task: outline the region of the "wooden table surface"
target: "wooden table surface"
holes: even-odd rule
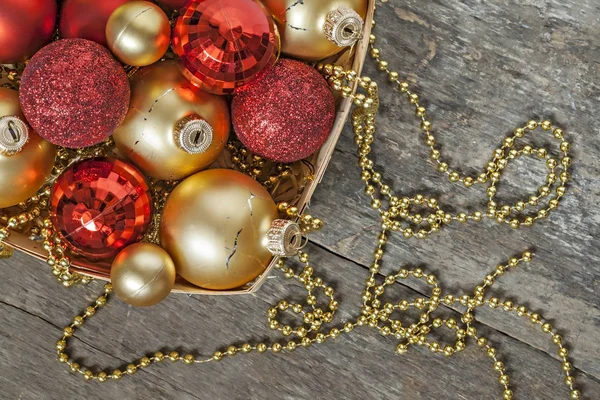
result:
[[[573,143],[574,169],[569,191],[558,211],[534,227],[517,230],[491,222],[464,225],[452,224],[424,241],[392,236],[382,273],[407,265],[417,265],[437,274],[445,291],[460,294],[478,284],[496,265],[528,248],[534,248],[538,257],[502,278],[495,292],[543,313],[566,338],[576,369],[575,375],[586,399],[600,399],[600,248],[596,237],[600,234],[600,143],[599,132],[600,0],[460,0],[394,0],[382,5],[377,12],[379,42],[388,60],[416,85],[429,110],[441,144],[454,164],[471,173],[482,167],[507,133],[530,118],[550,117],[566,130]],[[325,344],[278,355],[247,355],[212,365],[194,366],[161,364],[119,382],[87,384],[56,361],[54,346],[64,325],[102,290],[99,282],[67,291],[59,286],[44,265],[20,254],[0,263],[0,386],[3,399],[467,399],[499,399],[502,391],[488,358],[474,346],[449,359],[416,347],[403,356],[394,355],[396,341],[367,328]],[[300,298],[299,288],[275,274],[257,295],[237,297],[211,297],[174,295],[152,309],[134,309],[115,299],[74,338],[74,357],[97,366],[123,367],[125,362],[169,346],[206,355],[227,344],[274,337],[266,326],[265,310],[282,297]],[[368,207],[360,182],[351,131],[347,127],[325,177],[312,202],[311,213],[327,222],[323,231],[313,236],[309,249],[317,273],[332,283],[342,304],[335,323],[358,315],[360,296],[377,233],[377,214]],[[465,189],[440,176],[426,159],[428,154],[406,102],[385,86],[373,154],[402,196],[419,192],[438,197],[446,210],[476,210],[485,208],[485,194],[479,189]],[[516,399],[565,399],[569,396],[555,348],[539,328],[504,313],[487,308],[476,312],[480,330],[490,338],[507,364]],[[503,200],[515,199],[538,187],[544,170],[540,162],[518,161],[507,170],[498,195]],[[397,283],[394,296],[413,298],[425,292],[423,286]],[[366,74],[377,75],[372,62],[367,60]],[[446,309],[441,314],[458,316],[457,311]],[[547,142],[539,133],[532,140]]]

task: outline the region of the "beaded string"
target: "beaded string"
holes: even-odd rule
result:
[[[59,361],[65,363],[72,372],[82,375],[86,380],[101,382],[133,375],[140,369],[168,360],[189,365],[209,363],[248,353],[281,353],[309,347],[354,331],[358,327],[370,327],[386,337],[392,336],[397,339],[396,354],[404,354],[414,345],[427,347],[431,352],[450,357],[464,350],[472,340],[490,359],[502,389],[502,399],[509,400],[514,397],[509,377],[496,349],[477,331],[475,313],[477,308],[484,306],[514,314],[535,325],[539,325],[542,332],[548,335],[557,348],[571,399],[581,399],[581,393],[574,385],[573,369],[562,337],[544,317],[512,301],[488,296],[489,288],[507,272],[532,259],[533,253],[528,251],[495,268],[470,294],[443,295],[436,276],[418,268],[404,268],[393,274],[381,278],[380,269],[389,235],[399,231],[407,238],[413,237],[424,238],[452,222],[479,221],[490,218],[514,228],[531,225],[558,207],[569,179],[569,143],[565,141],[561,129],[553,127],[550,121],[530,121],[513,132],[494,153],[490,161],[478,176],[462,176],[443,160],[424,107],[420,105],[418,96],[381,57],[381,51],[375,47],[376,36],[370,35],[371,54],[380,70],[387,74],[388,80],[413,105],[433,161],[438,170],[447,174],[451,182],[460,182],[466,187],[490,182],[486,190],[489,198],[486,210],[453,215],[443,211],[436,199],[417,194],[413,198],[394,196],[369,156],[374,139],[376,114],[379,103],[377,83],[367,77],[359,77],[356,72],[331,65],[320,65],[319,69],[329,81],[333,89],[350,98],[356,106],[351,115],[363,181],[373,208],[379,211],[381,226],[362,296],[363,303],[358,317],[326,329],[324,325],[333,322],[339,303],[335,300],[334,289],[315,274],[307,253],[302,252],[296,257],[304,268],[296,270],[281,259],[275,268],[286,278],[298,281],[308,293],[303,303],[290,303],[283,299],[267,310],[267,322],[270,329],[279,331],[283,339],[272,343],[246,343],[240,346],[232,345],[206,356],[183,355],[176,351],[158,352],[141,358],[122,369],[94,371],[73,361],[67,352],[69,338],[108,301],[113,287],[109,284],[104,285],[104,292],[66,327],[56,346]],[[549,171],[545,182],[535,195],[511,205],[500,205],[494,200],[497,183],[509,162],[521,156],[536,156],[545,160]],[[406,279],[422,280],[433,289],[429,298],[402,299],[395,303],[381,301],[387,287]],[[515,143],[526,134],[539,128],[551,132],[560,143],[560,161],[550,156],[547,149],[527,146],[515,149]],[[460,319],[435,317],[440,304],[448,306],[462,305],[466,308]],[[445,345],[429,338],[431,332],[442,327],[455,331],[456,341]],[[412,322],[391,318],[391,313],[418,309],[422,313]],[[300,320],[296,326],[284,324],[277,318],[282,312],[290,312]],[[306,215],[302,217],[307,231],[319,229],[321,222]],[[292,217],[297,215],[297,208],[281,203],[279,210]],[[431,212],[424,216],[410,210],[415,206],[429,208]],[[533,215],[523,215],[525,210],[539,205],[542,200],[546,202]],[[324,310],[317,305],[321,292],[329,301]],[[26,222],[27,216],[11,220],[13,229]],[[0,241],[9,235],[9,230],[2,228],[0,232]],[[366,93],[353,94],[359,88]]]
[[[65,328],[56,346],[59,361],[66,364],[71,372],[79,374],[89,381],[104,382],[134,375],[138,370],[166,360],[191,365],[218,362],[232,357],[256,352],[261,354],[289,352],[319,344],[352,332],[358,327],[369,327],[377,330],[382,336],[392,336],[399,340],[395,350],[398,355],[404,354],[414,345],[427,347],[431,352],[450,357],[464,350],[470,339],[485,352],[498,376],[498,381],[502,388],[502,399],[509,400],[514,396],[505,366],[497,351],[484,336],[478,333],[475,323],[474,310],[487,304],[490,308],[513,313],[535,325],[539,325],[541,332],[546,333],[557,347],[557,353],[562,360],[562,368],[565,375],[565,384],[570,388],[570,399],[579,399],[581,394],[574,386],[575,380],[571,373],[573,368],[562,337],[543,316],[509,300],[486,296],[487,290],[503,275],[523,262],[530,262],[534,254],[526,250],[519,258],[512,258],[505,264],[497,266],[471,294],[456,295],[444,295],[434,274],[429,274],[420,268],[410,269],[400,269],[397,273],[385,276],[383,280],[378,275],[378,269],[372,268],[363,293],[363,305],[360,315],[355,319],[343,322],[332,328],[324,328],[325,324],[332,322],[340,304],[335,300],[334,289],[315,274],[307,253],[301,252],[297,258],[304,267],[298,271],[281,260],[275,268],[287,279],[296,279],[308,293],[303,303],[291,303],[283,299],[267,310],[267,321],[269,328],[280,332],[282,339],[271,343],[245,343],[241,345],[231,345],[208,355],[181,354],[177,351],[156,352],[132,362],[122,369],[94,371],[72,360],[67,353],[68,341],[81,326],[106,304],[112,292],[112,284],[105,284],[103,293]],[[430,298],[403,299],[395,303],[380,301],[387,287],[406,279],[424,280],[432,289]],[[459,320],[451,318],[442,319],[434,315],[441,304],[451,307],[457,304],[467,307]],[[456,342],[444,345],[428,338],[433,330],[445,328],[455,331]],[[410,323],[389,317],[395,312],[404,312],[412,308],[421,311],[420,316]],[[291,313],[299,321],[296,326],[284,324],[277,318],[283,312]],[[317,306],[321,293],[329,300],[325,309]],[[380,237],[378,242],[385,244],[387,238]]]

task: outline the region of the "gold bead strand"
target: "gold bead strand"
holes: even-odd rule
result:
[[[555,332],[551,324],[544,319],[539,313],[531,313],[525,306],[517,305],[511,300],[503,300],[493,297],[486,300],[470,303],[466,312],[472,314],[475,308],[487,303],[491,309],[501,309],[509,313],[515,312],[519,317],[527,318],[533,325],[540,325],[542,332],[550,335],[554,344],[558,347],[558,355],[562,360],[563,371],[566,375],[565,380],[565,384],[569,387],[571,399],[579,399],[581,394],[579,390],[574,387],[575,381],[574,377],[571,375],[572,365],[568,358],[568,352],[563,343],[563,338]],[[514,257],[510,259],[506,265],[499,265],[492,274],[487,275],[482,285],[478,286],[475,290],[475,296],[482,298],[485,294],[486,289],[490,287],[495,283],[495,279],[503,275],[508,271],[515,268],[522,262],[529,262],[534,258],[534,253],[528,250],[523,253],[520,258]],[[467,329],[471,328],[470,321],[462,321],[467,323]]]
[[[395,85],[399,92],[406,95],[407,99],[415,108],[415,114],[420,120],[420,127],[425,135],[425,142],[430,148],[430,156],[439,171],[446,173],[452,182],[461,182],[466,187],[470,187],[477,183],[489,185],[486,191],[489,198],[487,212],[477,211],[470,215],[463,213],[453,215],[436,210],[436,215],[421,216],[404,211],[399,213],[402,219],[419,223],[423,221],[430,223],[430,230],[410,227],[390,219],[390,214],[394,215],[393,209],[391,213],[382,210],[382,197],[387,197],[388,201],[397,197],[391,193],[390,186],[383,183],[380,174],[373,170],[373,162],[368,158],[373,140],[375,115],[379,101],[376,82],[367,77],[360,77],[353,71],[344,71],[338,67],[327,63],[316,66],[326,77],[334,90],[341,91],[343,96],[351,98],[356,107],[352,113],[352,122],[360,165],[362,169],[361,178],[365,183],[365,192],[371,199],[371,207],[381,212],[383,223],[396,230],[402,230],[406,238],[414,237],[425,238],[431,233],[438,231],[443,223],[472,221],[479,222],[488,217],[500,223],[506,223],[512,228],[531,225],[539,219],[546,218],[550,212],[558,207],[560,198],[565,194],[566,189],[565,184],[570,178],[568,171],[571,161],[568,152],[570,145],[564,139],[562,129],[554,128],[550,121],[529,121],[524,127],[515,129],[512,136],[505,138],[502,146],[494,151],[492,159],[478,176],[463,176],[457,171],[450,169],[447,163],[443,161],[432,132],[432,124],[427,118],[427,111],[419,102],[419,96],[411,91],[408,82],[399,80],[399,73],[389,70],[389,63],[381,59],[381,50],[375,47],[376,36],[372,33],[369,41],[371,57],[377,62],[378,69],[387,74],[389,82]],[[530,145],[519,149],[513,148],[516,140],[521,138],[528,132],[539,128],[545,131],[552,131],[554,137],[560,142],[562,172],[558,176],[553,172],[557,161],[551,158],[546,161],[549,171],[544,185],[540,186],[537,194],[531,196],[526,202],[521,201],[512,206],[498,206],[494,200],[497,190],[497,183],[500,179],[501,173],[508,163],[522,155],[536,155],[543,160],[549,155],[546,148],[533,149]],[[553,184],[558,181],[559,176],[561,184],[556,188],[556,195],[549,200],[547,207],[541,207],[533,216],[511,217],[511,213],[520,214],[526,207],[538,205],[540,199],[549,196]],[[354,93],[354,89],[364,88],[368,94]]]

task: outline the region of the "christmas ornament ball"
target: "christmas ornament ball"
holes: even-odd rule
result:
[[[143,68],[131,78],[131,99],[130,108],[123,123],[112,135],[118,149],[147,175],[159,180],[179,180],[206,168],[215,161],[224,149],[228,139],[230,128],[229,106],[225,98],[199,90],[182,75],[175,62],[167,61]]]
[[[282,54],[307,61],[317,61],[333,55],[352,45],[361,37],[368,6],[368,0],[330,0],[326,1],[268,0],[262,0],[266,7],[277,23],[281,37]]]
[[[278,215],[277,207],[266,189],[250,177],[237,171],[226,169],[212,169],[197,173],[186,179],[175,188],[168,198],[164,208],[160,226],[160,245],[173,257],[178,274],[191,283],[206,289],[217,290],[225,290],[239,287],[253,280],[265,270],[272,257],[267,248],[267,232]]]
[[[0,195],[0,208],[12,206],[25,201],[36,193],[43,185],[52,172],[56,155],[56,147],[38,136],[34,131],[27,127],[25,120],[20,108],[18,92],[14,90],[0,87],[0,182],[2,183]]]
[[[40,136],[57,145],[72,148],[87,147],[101,142],[111,135],[124,118],[128,108],[130,92],[127,76],[123,68],[111,55],[107,49],[96,43],[85,39],[63,39],[47,45],[32,58],[25,69],[21,79],[20,94],[21,105],[27,120]]]
[[[116,9],[110,16],[106,25],[105,35],[108,46],[114,55],[123,63],[134,66],[147,66],[159,60],[166,52],[170,43],[171,26],[168,18],[159,6],[147,1],[132,1],[124,4]]]
[[[56,0],[1,0],[0,5],[0,64],[10,64],[24,61],[52,39],[54,31],[57,9]]]
[[[176,277],[176,271],[172,260],[168,253],[159,246],[151,243],[139,242],[122,249],[113,261],[110,274],[113,290],[121,300],[131,305],[139,307],[146,307],[154,305],[163,300],[173,289]]]
[[[189,0],[157,0],[158,4],[162,6],[168,7],[173,10],[179,10],[187,4]]]
[[[292,162],[308,157],[320,148],[331,132],[335,118],[335,100],[327,82],[315,69],[299,61],[288,59],[281,59],[275,66],[264,74],[261,78],[242,89],[234,96],[232,104],[232,119],[235,132],[242,143],[253,152],[272,160],[280,162]]]
[[[130,0],[104,0],[100,1],[80,0],[65,0],[62,5],[61,9],[59,27],[59,33],[62,38],[81,38],[91,40],[104,46],[107,46],[105,30],[107,22],[113,11]]]
[[[53,186],[50,197],[50,215],[53,225],[69,248],[75,253],[93,260],[112,258],[123,248],[140,240],[151,220],[151,199],[148,186],[142,174],[133,166],[120,160],[109,158],[96,158],[82,161],[71,166],[58,177]]]
[[[174,52],[179,56],[181,68],[187,79],[204,90],[217,94],[231,94],[234,89],[250,82],[275,63],[279,54],[279,35],[273,20],[258,0],[191,0],[181,10],[174,29],[172,40]]]

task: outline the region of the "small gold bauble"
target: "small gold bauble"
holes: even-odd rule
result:
[[[239,287],[253,280],[265,270],[273,256],[267,248],[268,241],[267,234],[272,223],[278,216],[277,206],[265,188],[248,176],[234,170],[220,169],[213,169],[200,172],[186,179],[174,189],[167,200],[162,216],[160,228],[160,240],[163,247],[173,257],[178,274],[193,284],[206,289],[225,290]]]
[[[263,0],[263,2],[277,23],[281,38],[282,54],[307,61],[315,61],[324,59],[333,55],[352,45],[360,38],[367,11],[368,0],[314,0],[308,1],[286,0]]]
[[[51,173],[56,157],[56,146],[38,136],[26,123],[20,107],[18,92],[7,88],[0,88],[0,180],[1,184],[0,199],[0,208],[10,207],[26,200],[37,192],[43,185]]]
[[[198,90],[181,74],[175,62],[167,61],[143,69],[131,78],[131,99],[129,112],[121,126],[112,134],[119,151],[140,168],[145,174],[157,179],[166,180],[179,180],[206,168],[215,161],[224,149],[228,139],[230,129],[228,104],[225,98]]]
[[[169,19],[159,6],[147,1],[132,1],[124,4],[116,9],[109,18],[106,27],[106,39],[108,46],[114,55],[123,63],[134,66],[146,66],[158,61],[166,52],[170,43],[170,35],[171,29]]]
[[[168,253],[159,246],[149,243],[142,242],[128,246],[117,255],[113,262],[111,270],[111,281],[114,291],[122,300],[129,304],[140,307],[152,306],[163,300],[174,287],[176,272],[174,264]]]

